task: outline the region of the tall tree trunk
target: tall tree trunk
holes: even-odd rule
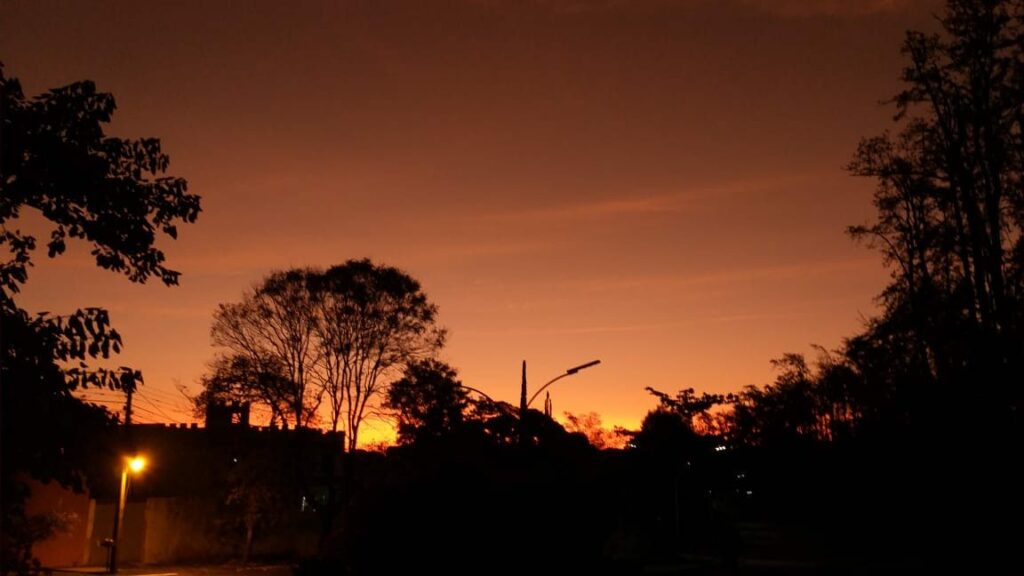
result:
[[[247,564],[251,555],[254,536],[255,519],[251,515],[246,518],[246,534],[243,552],[242,561],[243,566]]]

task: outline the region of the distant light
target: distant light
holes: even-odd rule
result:
[[[144,457],[138,456],[129,460],[128,465],[132,472],[138,473],[142,471],[146,466],[147,463]]]
[[[717,452],[721,452],[726,450],[726,446],[723,445],[719,445],[715,447],[715,451]]]
[[[232,458],[233,463],[238,463],[238,459],[239,458],[236,457]]]
[[[746,493],[747,496],[751,496],[753,494],[752,490],[747,490]]]

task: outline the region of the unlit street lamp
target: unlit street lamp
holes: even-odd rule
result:
[[[121,481],[118,501],[113,522],[113,534],[110,551],[109,573],[114,574],[117,572],[117,557],[121,528],[127,498],[128,482],[129,472],[136,474],[140,473],[146,466],[147,462],[143,456],[138,455],[133,457],[125,457],[122,469]]]
[[[525,445],[525,419],[526,413],[529,407],[539,394],[555,382],[565,377],[573,375],[584,369],[600,364],[601,360],[594,360],[568,369],[563,373],[550,380],[542,386],[527,400],[526,360],[524,360],[522,366],[522,377],[521,398],[519,414],[519,445]]]

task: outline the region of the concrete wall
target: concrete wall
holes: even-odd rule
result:
[[[126,507],[124,520],[121,530],[121,538],[118,554],[118,564],[131,564],[143,562],[143,550],[146,534],[145,502],[135,502],[129,501]],[[98,503],[93,500],[93,520],[86,547],[86,565],[101,566],[107,563],[108,549],[102,545],[103,540],[112,537],[114,512],[116,508],[116,503]]]
[[[224,523],[222,506],[216,499],[183,497],[165,498],[151,497],[143,501],[131,501],[127,503],[118,556],[119,564],[168,564],[180,562],[215,561],[241,558],[244,537],[241,526]],[[35,545],[32,551],[45,567],[104,566],[108,563],[108,547],[102,545],[104,540],[112,537],[115,503],[92,500],[86,494],[76,494],[57,485],[46,485],[34,483],[32,496],[27,504],[29,514],[60,513],[69,519],[69,529]],[[318,522],[314,512],[296,513],[271,527],[258,527],[254,536],[253,557],[280,557],[310,556],[315,553],[318,539]]]
[[[130,502],[126,508],[124,528],[118,557],[120,564],[165,564],[240,559],[242,555],[243,535],[240,527],[223,524],[221,505],[214,499],[181,497],[169,498],[150,497],[144,502]],[[288,523],[267,529],[259,528],[254,535],[253,557],[282,557],[307,556],[315,553],[318,538],[316,517],[310,512],[290,519]],[[93,519],[91,535],[87,543],[86,564],[95,566],[106,565],[107,549],[101,545],[102,540],[111,536],[114,505],[93,502]]]
[[[36,543],[33,547],[33,553],[44,566],[75,566],[83,564],[87,534],[91,526],[91,502],[88,494],[78,494],[55,483],[40,483],[33,480],[27,480],[32,495],[26,503],[26,512],[29,516],[57,514],[65,524],[66,530],[55,533],[51,538]]]
[[[147,527],[143,555],[145,563],[169,563],[183,561],[197,561],[230,558],[237,554],[236,546],[218,530],[215,519],[218,512],[216,504],[208,499],[190,498],[149,498],[146,504]]]
[[[146,505],[146,535],[142,562],[158,564],[231,559],[241,559],[244,542],[243,528],[236,523],[227,523],[221,505],[214,499],[178,497],[174,498],[149,498]],[[254,535],[253,557],[282,557],[309,556],[315,553],[318,540],[317,519],[313,513],[298,514],[273,527],[258,527]]]

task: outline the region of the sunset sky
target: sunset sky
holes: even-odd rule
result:
[[[607,424],[634,426],[655,403],[643,387],[723,392],[771,380],[770,359],[789,351],[810,353],[812,342],[834,348],[861,326],[888,277],[877,255],[846,238],[844,227],[870,219],[873,182],[849,177],[843,170],[860,139],[889,127],[893,110],[879,103],[899,89],[900,45],[906,28],[935,29],[933,0],[521,0],[258,2],[0,1],[0,58],[29,94],[88,78],[119,101],[111,136],[160,136],[177,174],[203,199],[203,214],[174,241],[161,240],[172,268],[182,271],[181,287],[140,286],[95,267],[81,244],[53,262],[41,250],[19,303],[31,311],[66,312],[81,306],[107,307],[127,346],[117,362],[141,369],[145,376],[143,421],[192,420],[178,384],[194,393],[213,351],[208,333],[216,304],[230,302],[271,270],[297,266],[327,266],[362,257],[401,268],[421,281],[451,335],[442,357],[458,369],[465,384],[517,403],[520,362],[526,359],[534,388],[573,365],[597,358],[603,363],[551,388],[555,412],[599,412]]]

